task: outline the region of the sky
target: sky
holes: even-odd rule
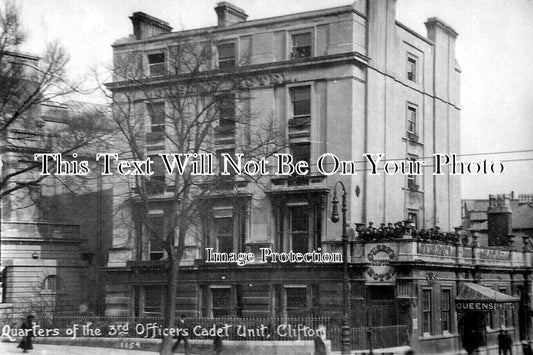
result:
[[[421,34],[426,35],[424,23],[427,18],[438,17],[453,27],[459,34],[456,45],[456,56],[461,68],[461,154],[468,155],[459,159],[466,161],[500,160],[506,169],[499,175],[461,176],[461,198],[488,198],[488,194],[515,193],[533,193],[533,0],[397,0],[397,20]],[[58,40],[70,53],[69,73],[73,79],[86,82],[89,90],[94,70],[105,80],[112,55],[111,43],[132,33],[132,27],[129,18],[133,12],[142,11],[170,23],[174,31],[216,25],[215,7],[218,0],[84,0],[15,0],[21,11],[23,25],[28,39],[21,50],[35,54],[43,53],[47,43]],[[244,9],[249,16],[248,20],[350,4],[350,0],[231,0],[232,3]],[[97,93],[82,99],[98,103],[102,98]]]

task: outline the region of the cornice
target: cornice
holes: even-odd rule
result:
[[[200,73],[195,80],[201,81],[204,80],[222,79],[226,78],[230,80],[235,76],[244,78],[256,75],[269,74],[273,74],[283,72],[295,71],[335,65],[343,63],[351,63],[364,66],[367,66],[370,58],[358,52],[347,52],[344,53],[301,59],[258,64],[236,67],[229,70],[211,70]],[[155,77],[148,77],[137,80],[127,80],[108,83],[105,85],[110,91],[129,90],[144,86],[155,86],[164,85],[171,81],[178,84],[180,80],[191,80],[190,76],[186,74],[181,77],[178,75],[171,75]]]

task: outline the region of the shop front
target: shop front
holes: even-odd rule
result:
[[[502,317],[509,317],[515,320],[515,314],[520,300],[519,298],[507,295],[475,283],[464,283],[461,287],[459,294],[455,299],[455,307],[458,317],[458,328],[463,348],[470,354],[478,348],[487,346],[487,325],[490,321],[488,318],[495,312],[499,312]]]

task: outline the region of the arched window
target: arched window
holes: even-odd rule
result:
[[[59,291],[60,289],[60,280],[58,276],[56,275],[49,275],[44,279],[43,284],[43,289],[44,289],[48,291]]]

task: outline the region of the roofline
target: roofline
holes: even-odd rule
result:
[[[209,34],[221,32],[230,32],[233,30],[238,30],[250,27],[272,24],[283,22],[290,22],[296,19],[301,19],[312,18],[320,16],[333,16],[339,14],[351,12],[355,13],[364,18],[368,18],[366,15],[358,11],[351,5],[344,5],[335,7],[308,11],[259,19],[237,23],[230,26],[224,27],[213,26],[167,33],[144,39],[111,44],[113,48],[135,44],[140,44],[160,41],[163,39],[176,38],[200,35],[201,34]]]
[[[227,27],[211,26],[160,34],[160,35],[140,40],[129,40],[119,43],[116,42],[111,45],[114,48],[136,44],[140,44],[160,41],[161,39],[176,38],[221,32],[227,32],[242,29],[259,25],[273,24],[283,22],[289,22],[296,18],[300,19],[311,18],[319,16],[331,16],[342,13],[352,12],[366,19],[367,15],[360,12],[351,5],[343,5],[335,7],[308,11],[276,16],[237,23]],[[421,40],[433,46],[434,42],[398,21],[394,21],[396,25]]]
[[[426,26],[431,25],[435,25],[439,27],[446,32],[451,36],[455,38],[459,35],[458,34],[453,27],[437,17],[431,17],[430,19],[429,17],[425,23]]]
[[[405,25],[398,21],[396,21],[396,25],[401,28],[418,38],[422,40],[431,45],[434,45],[434,42],[418,33],[411,29]]]

